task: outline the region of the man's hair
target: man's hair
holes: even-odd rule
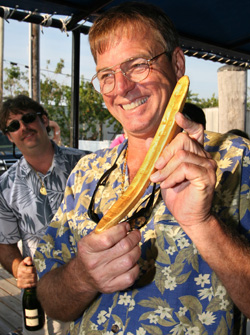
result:
[[[204,129],[206,129],[206,117],[204,111],[198,106],[194,104],[187,102],[186,102],[183,109],[183,114],[188,118],[197,123],[199,123],[203,125]]]
[[[0,110],[0,128],[4,134],[8,118],[9,120],[10,113],[15,114],[19,114],[26,111],[30,110],[36,113],[40,113],[42,114],[38,116],[42,119],[42,115],[46,115],[46,117],[48,117],[48,113],[47,112],[39,103],[25,95],[19,95],[13,98],[9,98],[5,101],[2,104]],[[49,127],[48,127],[47,128],[48,133],[50,129]]]
[[[239,129],[232,129],[228,131],[227,130],[227,134],[232,134],[243,137],[243,138],[250,139],[248,134],[244,131]]]
[[[134,31],[144,33],[149,26],[154,31],[155,37],[171,55],[177,46],[179,46],[179,39],[178,34],[172,22],[166,14],[159,8],[151,4],[148,4],[136,2],[125,2],[118,6],[113,7],[99,16],[94,23],[89,32],[89,40],[91,51],[95,61],[97,60],[97,53],[102,54],[111,46],[113,41],[118,42],[114,37],[118,37],[125,36],[129,37],[134,35]]]

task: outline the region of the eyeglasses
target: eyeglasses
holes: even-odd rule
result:
[[[169,58],[172,54],[166,51],[165,51],[147,60],[143,57],[135,58],[131,58],[128,60],[114,66],[98,71],[92,78],[91,82],[93,86],[96,91],[102,94],[108,94],[114,89],[115,85],[115,73],[120,72],[126,77],[129,81],[138,83],[146,79],[149,74],[153,62],[157,60],[161,55],[166,54]],[[120,64],[120,68],[115,71],[111,69]]]
[[[26,124],[28,124],[33,123],[36,119],[38,117],[36,116],[42,114],[39,112],[35,113],[28,113],[23,115],[20,120],[14,120],[5,128],[5,132],[13,132],[17,131],[20,127],[20,121],[21,121]]]
[[[153,184],[153,189],[151,194],[140,204],[131,217],[128,218],[120,222],[127,222],[130,224],[131,230],[138,229],[142,228],[147,222],[150,217],[154,207],[159,201],[161,197],[160,196],[160,190],[159,186],[156,190],[156,184]],[[111,167],[111,168],[106,171],[99,180],[97,184],[93,194],[91,200],[88,210],[88,214],[91,220],[97,223],[101,220],[100,219],[94,210],[95,197],[98,189],[100,185],[105,186],[108,179],[113,170],[117,169],[117,161],[121,153],[120,153]],[[145,207],[140,208],[146,201],[147,203]],[[155,198],[155,194],[157,194],[157,199],[155,203],[154,202]]]

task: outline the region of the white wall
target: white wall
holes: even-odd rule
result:
[[[206,130],[217,132],[219,132],[219,108],[217,107],[213,107],[215,108],[206,108],[202,110],[204,111],[206,118]],[[246,111],[245,120],[245,129],[240,129],[244,131],[249,135],[250,135],[250,110],[248,110]],[[227,129],[227,131],[229,130],[231,129]],[[230,128],[233,129],[233,128],[234,127]]]
[[[107,140],[101,141],[93,141],[83,140],[79,140],[79,149],[83,150],[87,150],[93,152],[100,149],[107,148],[110,146],[111,141]]]
[[[218,107],[215,107],[211,108],[204,108],[203,110],[205,114],[206,118],[206,130],[217,132],[219,131],[219,120]]]

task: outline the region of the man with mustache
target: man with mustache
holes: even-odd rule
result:
[[[16,97],[8,99],[2,104],[0,112],[0,127],[3,132],[21,151],[23,156],[0,177],[0,261],[4,268],[10,272],[17,280],[17,286],[22,289],[37,286],[37,276],[35,267],[30,267],[33,263],[32,259],[38,243],[45,232],[48,225],[63,199],[63,194],[68,176],[79,159],[87,153],[76,149],[57,146],[49,137],[49,117],[44,108],[37,102],[24,95],[20,95]],[[50,324],[40,331],[33,332],[39,334],[65,334],[66,324],[52,320]],[[22,241],[22,251],[18,246],[18,241]],[[24,328],[23,333],[27,334]]]

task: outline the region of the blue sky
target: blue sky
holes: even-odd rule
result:
[[[51,71],[53,71],[61,58],[64,59],[65,65],[62,73],[71,74],[71,33],[67,34],[55,28],[49,28],[43,27],[40,36],[40,59],[41,73],[45,73],[53,76],[53,73],[45,72],[46,68]],[[13,62],[18,63],[21,67],[29,64],[29,24],[25,22],[20,22],[10,19],[9,22],[4,21],[4,67],[9,66],[9,62]],[[218,96],[217,75],[217,71],[223,64],[198,59],[191,57],[186,57],[186,74],[190,79],[190,89],[193,93],[197,93],[200,98],[210,98],[214,93],[217,98]],[[80,73],[87,79],[91,79],[95,71],[95,65],[92,59],[89,49],[87,37],[83,35],[81,37],[81,66]],[[65,76],[61,76],[61,80],[66,82],[70,80]],[[50,59],[50,66],[46,63]]]

